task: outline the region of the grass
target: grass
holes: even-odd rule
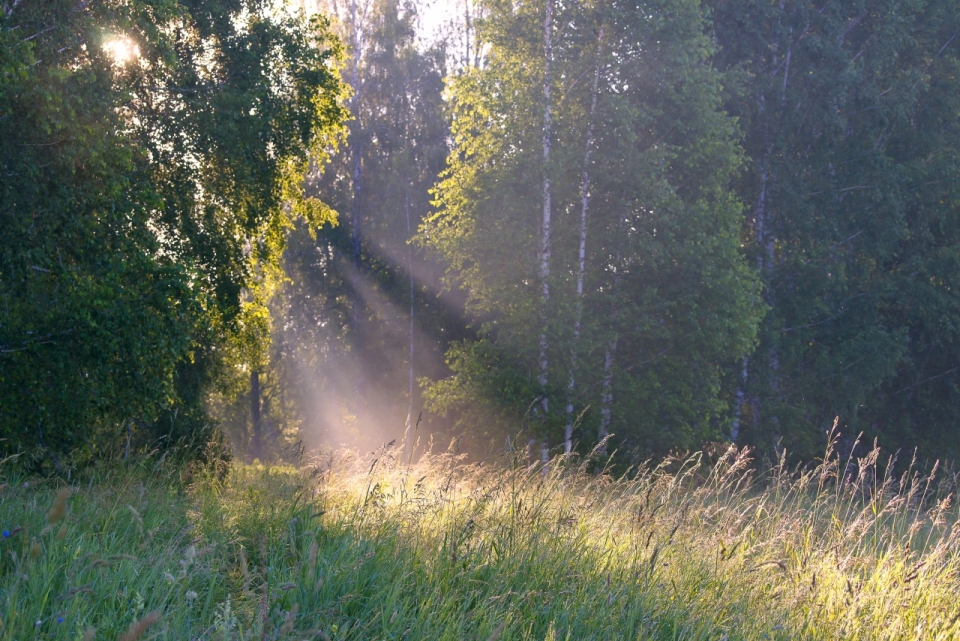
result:
[[[664,462],[617,478],[593,470],[591,461],[555,460],[545,469],[508,454],[498,462],[468,466],[452,454],[426,456],[411,466],[386,449],[372,460],[341,454],[302,468],[235,465],[224,480],[198,473],[186,481],[176,471],[146,464],[101,472],[69,487],[59,481],[9,477],[0,491],[0,598],[4,599],[0,639],[258,639],[532,639],[539,640],[590,639],[960,639],[957,513],[946,494],[951,488],[908,470],[901,478],[883,474],[876,449],[861,459],[842,461],[829,453],[821,465],[794,471],[783,465],[757,476],[743,453],[730,452],[708,467],[700,456]]]

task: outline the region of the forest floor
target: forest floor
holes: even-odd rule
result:
[[[367,639],[532,640],[597,639],[960,639],[960,595],[957,512],[945,494],[951,489],[915,473],[892,479],[878,470],[876,453],[847,462],[830,456],[819,467],[754,473],[745,456],[731,452],[709,467],[699,457],[669,461],[616,478],[596,471],[596,462],[567,459],[531,469],[520,456],[470,466],[451,454],[427,456],[410,466],[397,451],[381,451],[374,459],[339,454],[300,468],[233,465],[223,478],[147,462],[90,474],[83,482],[18,477],[8,471],[0,488],[0,596],[3,600],[0,639],[170,639]]]

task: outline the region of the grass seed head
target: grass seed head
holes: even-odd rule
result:
[[[136,525],[138,533],[142,535],[144,531],[143,519],[139,512],[131,505],[128,504],[127,506]]]
[[[242,590],[245,595],[251,596],[250,587],[251,578],[249,572],[245,549],[241,546],[239,552],[241,573],[243,577],[243,583]]]
[[[308,583],[312,583],[315,577],[316,563],[317,563],[318,547],[316,540],[311,543],[308,559]]]
[[[120,641],[138,641],[148,628],[159,620],[160,616],[159,612],[154,611],[149,613],[139,620],[131,624],[126,633],[120,639]]]
[[[502,634],[508,621],[504,620],[497,626],[492,633],[488,638],[487,641],[498,641]]]
[[[292,633],[295,618],[299,610],[299,603],[295,603],[287,614],[283,625],[280,630],[280,636]]]
[[[50,525],[54,525],[65,517],[67,506],[67,500],[69,496],[69,488],[64,487],[59,490],[56,498],[47,513],[46,518]]]

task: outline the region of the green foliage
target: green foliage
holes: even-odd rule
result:
[[[276,264],[291,213],[305,215],[314,225],[330,219],[330,212],[304,196],[300,179],[311,155],[321,154],[344,117],[335,68],[339,47],[323,20],[274,12],[259,3],[168,2],[96,3],[90,6],[47,0],[5,5],[0,18],[0,380],[0,428],[5,452],[41,447],[59,467],[57,454],[94,455],[101,448],[115,446],[121,435],[163,447],[183,437],[203,445],[210,424],[203,415],[204,394],[221,361],[219,350],[236,330],[242,292],[258,279],[253,267]],[[126,61],[109,53],[124,48],[132,55]]]
[[[752,347],[762,310],[757,283],[740,251],[741,208],[729,187],[741,163],[734,120],[721,111],[722,77],[710,64],[714,49],[698,3],[665,0],[640,7],[630,1],[557,6],[551,80],[553,130],[551,164],[543,166],[543,2],[491,3],[480,33],[488,47],[486,67],[470,69],[451,81],[454,150],[436,191],[438,210],[422,226],[420,242],[444,260],[448,286],[465,290],[467,312],[500,355],[513,359],[500,386],[488,381],[496,373],[487,362],[467,363],[488,351],[457,347],[450,360],[455,377],[436,384],[429,393],[436,409],[451,410],[462,401],[489,403],[492,415],[520,416],[540,393],[549,399],[550,414],[538,416],[539,435],[552,445],[558,443],[563,404],[569,401],[583,418],[577,440],[595,444],[601,415],[604,350],[616,340],[611,429],[622,443],[644,455],[720,437],[726,406],[718,394],[724,368]],[[543,204],[539,180],[550,175],[554,218],[550,254],[549,300],[543,310],[539,213]],[[590,175],[584,298],[575,296],[582,173]],[[588,166],[583,163],[593,95],[588,79],[599,73],[593,145]],[[540,333],[547,337],[549,372],[547,388],[533,384],[540,371]],[[582,356],[573,398],[564,398],[573,349]],[[528,395],[520,399],[512,379],[518,369],[528,378]],[[583,303],[581,333],[574,339],[575,311]],[[504,431],[517,430],[516,421],[509,417],[497,426]],[[495,408],[512,404],[512,415]]]
[[[0,454],[19,452],[36,471],[68,473],[73,462],[171,447],[201,455],[219,420],[229,440],[252,457],[271,457],[322,430],[377,441],[428,408],[427,430],[487,449],[521,428],[545,444],[590,447],[614,432],[614,445],[636,459],[725,439],[757,445],[764,456],[814,458],[835,415],[850,437],[861,431],[889,445],[955,458],[960,410],[960,225],[960,20],[951,0],[813,1],[592,0],[580,4],[494,0],[465,5],[464,23],[433,46],[417,41],[418,6],[414,1],[376,0],[360,13],[330,2],[336,22],[249,0],[147,0],[82,3],[16,0],[0,6]],[[454,58],[467,64],[443,81]]]
[[[502,444],[505,430],[511,428],[519,429],[528,423],[534,399],[538,397],[539,390],[528,374],[519,368],[512,354],[503,352],[498,345],[488,339],[455,342],[446,350],[446,364],[452,374],[438,381],[423,379],[425,406],[429,411],[449,418],[452,422],[453,433],[459,435],[464,451],[493,451]]]
[[[333,26],[344,42],[354,43],[357,30],[357,48],[349,51],[341,74],[345,83],[353,83],[348,137],[324,162],[314,164],[305,186],[308,194],[319,196],[341,214],[341,224],[313,234],[305,224],[291,230],[283,265],[286,276],[268,302],[272,313],[271,346],[264,374],[269,381],[264,393],[275,416],[269,430],[283,429],[311,445],[342,438],[375,448],[384,432],[402,433],[409,402],[410,347],[413,340],[415,376],[443,376],[442,346],[457,326],[456,314],[448,312],[434,294],[435,266],[413,251],[407,242],[430,208],[428,191],[443,166],[447,152],[447,129],[443,100],[444,53],[441,45],[421,49],[416,39],[417,8],[415,3],[378,0],[353,23],[345,5],[330,4],[331,10],[341,10]],[[245,395],[250,389],[248,381],[221,415],[230,415],[228,429],[237,434],[248,432],[249,408]],[[411,304],[415,321],[414,335],[410,335]]]
[[[763,280],[770,312],[762,324],[760,345],[744,369],[741,436],[770,452],[777,441],[803,458],[813,456],[823,444],[823,433],[837,415],[848,434],[863,432],[891,448],[919,449],[926,457],[957,457],[957,417],[960,410],[956,319],[960,304],[957,289],[960,248],[958,217],[960,54],[956,5],[933,0],[913,2],[716,2],[713,20],[721,50],[717,64],[745,78],[742,87],[728,97],[728,109],[739,118],[750,163],[737,190],[751,213],[745,237]],[[741,367],[730,378],[741,379]]]

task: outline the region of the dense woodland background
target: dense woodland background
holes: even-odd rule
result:
[[[725,440],[755,446],[760,457],[810,459],[822,451],[836,416],[848,451],[857,435],[928,458],[956,459],[960,448],[960,18],[953,1],[537,0],[458,2],[443,9],[393,0],[348,0],[286,9],[253,0],[4,0],[0,18],[0,443],[38,469],[60,469],[104,456],[169,450],[200,456],[217,442],[248,458],[291,457],[303,446],[433,441],[483,455],[519,433],[536,457],[598,445],[628,461]],[[447,19],[434,34],[421,25],[425,12],[442,10]]]

